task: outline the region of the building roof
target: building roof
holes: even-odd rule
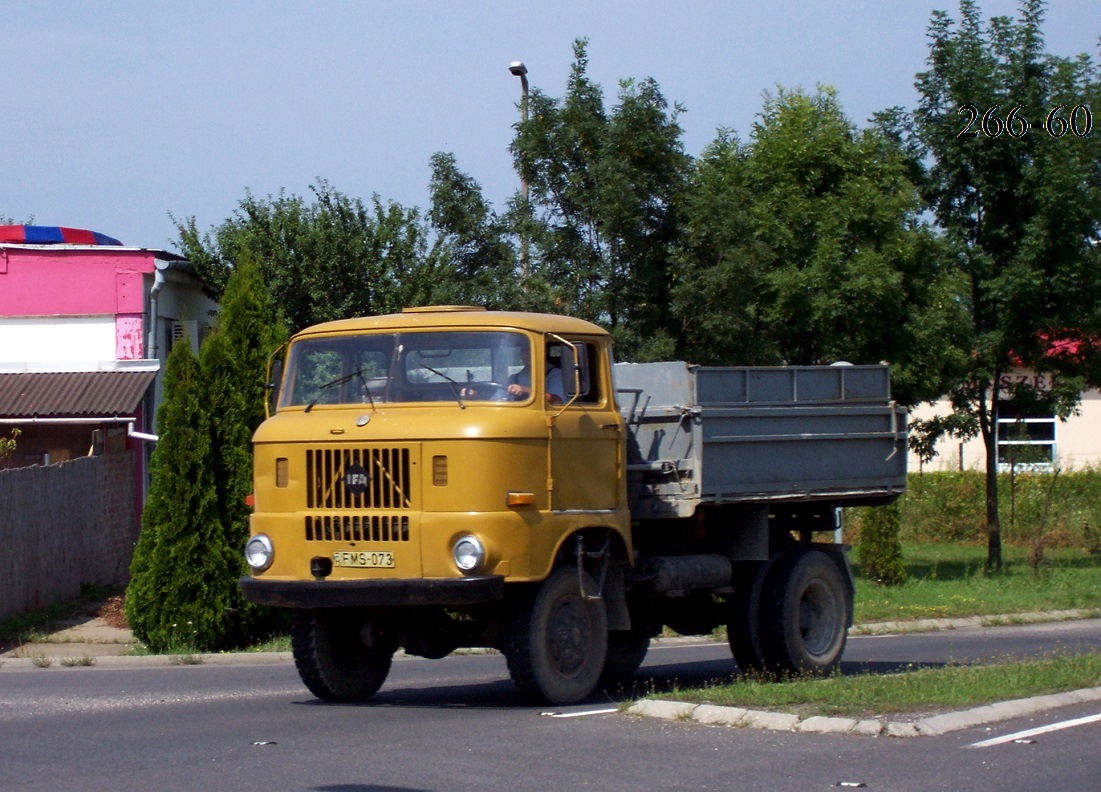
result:
[[[12,225],[0,225],[0,242],[6,242],[30,244],[67,244],[121,246],[121,242],[114,238],[98,232],[82,229],[60,226]]]
[[[0,423],[5,419],[66,418],[80,419],[97,418],[110,419],[131,417],[156,376],[156,370],[107,370],[103,371],[33,372],[0,373]]]

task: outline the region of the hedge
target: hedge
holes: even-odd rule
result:
[[[1090,547],[1096,545],[1101,529],[1101,470],[1085,469],[1072,472],[1003,474],[999,476],[999,512],[1003,544],[1029,547],[1042,533],[1045,546]],[[900,537],[902,542],[986,542],[984,474],[980,471],[911,473],[908,477],[907,491],[899,501],[901,524]],[[861,522],[868,517],[869,509],[848,509],[847,514],[847,541],[858,541]]]

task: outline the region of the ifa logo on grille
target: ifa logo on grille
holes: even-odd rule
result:
[[[360,495],[367,490],[370,484],[370,477],[365,469],[360,464],[353,464],[346,468],[343,479],[345,488],[354,495]]]

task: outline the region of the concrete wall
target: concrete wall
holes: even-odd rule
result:
[[[110,453],[99,456],[85,457],[58,465],[0,470],[0,619],[78,598],[82,584],[124,584],[128,579],[129,564],[140,528],[140,518],[134,503],[134,459],[129,453]]]

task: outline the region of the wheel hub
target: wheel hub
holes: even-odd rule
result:
[[[560,603],[555,609],[548,625],[548,633],[549,653],[556,670],[568,676],[583,666],[592,644],[591,626],[583,605],[574,598]]]

